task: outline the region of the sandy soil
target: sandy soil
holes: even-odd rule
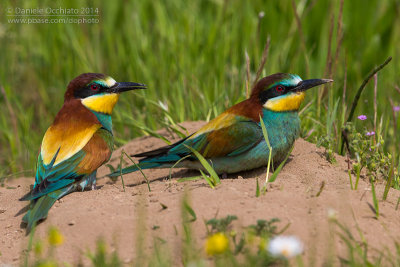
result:
[[[391,189],[387,202],[380,201],[380,218],[376,219],[372,208],[372,196],[368,182],[360,181],[358,191],[350,190],[345,159],[337,155],[338,163],[333,165],[327,162],[323,155],[323,150],[303,140],[298,140],[290,158],[275,182],[269,185],[266,195],[255,198],[256,176],[264,180],[266,169],[262,168],[247,172],[230,175],[214,190],[209,187],[205,181],[176,182],[178,178],[198,175],[196,171],[174,170],[170,181],[164,180],[169,174],[169,170],[145,170],[146,175],[152,181],[150,193],[139,172],[124,176],[126,192],[123,192],[120,180],[113,184],[106,178],[98,180],[99,190],[73,193],[65,197],[50,210],[48,218],[37,227],[36,238],[44,238],[50,226],[57,226],[65,237],[65,242],[57,251],[58,259],[74,264],[82,259],[86,262],[85,256],[80,256],[89,249],[93,250],[97,239],[102,236],[113,249],[117,249],[123,261],[130,262],[134,260],[137,231],[143,232],[138,225],[138,218],[144,220],[146,225],[145,235],[151,248],[152,237],[159,237],[167,241],[177,257],[180,251],[176,247],[181,237],[181,201],[185,191],[189,192],[192,206],[198,218],[192,225],[199,246],[203,244],[206,234],[204,219],[225,216],[229,214],[238,216],[237,228],[256,223],[257,219],[270,219],[274,217],[281,219],[280,228],[291,223],[285,234],[297,235],[305,244],[306,259],[315,258],[318,266],[322,263],[332,243],[341,256],[346,256],[344,243],[338,238],[331,239],[328,228],[328,210],[335,210],[339,221],[346,225],[359,240],[358,226],[367,241],[373,248],[393,250],[393,239],[400,240],[400,225],[400,210],[394,210],[400,192]],[[22,215],[15,216],[26,203],[17,200],[28,191],[33,178],[22,178],[6,181],[6,187],[0,188],[0,263],[18,264],[27,245],[28,239],[20,225]],[[144,137],[133,140],[122,148],[129,153],[136,153],[159,147],[165,144],[161,140],[151,137]],[[191,132],[199,128],[204,122],[188,122],[182,124]],[[111,164],[115,166],[119,163],[120,150],[114,152]],[[108,167],[102,167],[98,173],[98,177],[108,173]],[[378,195],[381,199],[384,185],[377,185]],[[320,195],[316,196],[323,182],[325,186]],[[159,133],[171,138],[170,134],[163,130]],[[161,204],[167,205],[168,209],[162,209]],[[160,226],[154,231],[153,226]]]

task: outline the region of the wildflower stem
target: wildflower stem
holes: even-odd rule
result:
[[[375,73],[374,78],[374,130],[375,134],[377,131],[376,127],[377,119],[377,82],[378,80],[377,73]],[[374,134],[374,145],[376,145],[376,137]]]
[[[347,119],[347,122],[350,122],[353,118],[354,113],[360,98],[362,92],[369,81],[375,74],[386,66],[392,59],[392,57],[388,57],[385,62],[380,65],[371,72],[370,73],[363,82],[359,88],[356,94],[352,103],[351,109],[349,115]],[[343,137],[342,135],[341,154],[343,154],[343,148],[344,146]]]
[[[253,82],[252,87],[253,88],[261,75],[263,69],[268,58],[270,43],[270,36],[268,36],[267,39],[263,52],[260,64],[259,65],[258,69],[256,73],[256,76]]]
[[[348,122],[352,120],[353,116],[362,92],[369,81],[374,75],[388,64],[392,59],[392,57],[388,57],[385,62],[380,65],[371,72],[363,82],[361,86],[359,88],[353,101],[350,113],[349,114],[347,121]]]

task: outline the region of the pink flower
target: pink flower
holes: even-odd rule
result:
[[[363,121],[364,120],[368,119],[367,118],[367,116],[365,115],[361,115],[357,117],[359,118],[358,119]]]
[[[400,111],[400,106],[394,106],[393,109],[393,111],[398,112]]]
[[[368,133],[367,131],[366,136],[371,136],[375,135],[375,132],[373,131],[369,132]]]

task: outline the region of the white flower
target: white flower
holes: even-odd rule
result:
[[[332,208],[328,208],[327,213],[328,219],[329,219],[333,220],[337,218],[337,212],[336,210]]]
[[[300,254],[303,252],[303,245],[302,243],[297,237],[293,236],[278,236],[274,238],[269,242],[268,251],[274,256],[283,256],[287,258],[290,258]]]

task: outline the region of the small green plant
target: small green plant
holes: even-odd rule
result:
[[[279,231],[278,232],[276,224],[280,222],[281,221],[277,218],[273,218],[269,220],[257,220],[257,224],[248,226],[248,229],[252,230],[256,236],[270,237],[271,236],[283,233],[287,228],[287,226],[285,226],[283,230]]]
[[[317,141],[317,147],[321,147],[321,146],[325,148],[325,156],[326,160],[332,164],[337,162],[336,159],[334,149],[335,140],[334,139],[332,136],[321,136]]]
[[[91,251],[87,252],[87,256],[91,261],[93,266],[96,267],[117,267],[122,266],[122,264],[116,251],[114,251],[110,256],[107,250],[107,246],[104,240],[102,239],[101,239],[97,241],[97,245],[96,249],[94,253],[90,252]]]
[[[340,222],[336,218],[332,218],[328,221],[331,225],[337,227],[337,231],[335,232],[344,243],[347,249],[347,255],[344,257],[339,257],[342,266],[398,266],[393,262],[396,261],[396,257],[390,255],[390,253],[385,253],[387,249],[378,250],[373,248],[366,242],[365,238],[362,233],[358,226],[357,226],[360,237],[358,238],[352,234],[350,230],[346,226]],[[397,257],[400,257],[400,251],[397,251]],[[392,265],[388,265],[391,261]],[[374,254],[374,256],[370,255]]]
[[[354,189],[357,190],[359,179],[363,168],[366,172],[367,177],[370,177],[371,183],[382,177],[387,180],[391,187],[397,188],[399,184],[399,179],[398,170],[394,169],[393,159],[391,153],[385,152],[383,146],[385,142],[379,132],[375,133],[375,131],[368,131],[365,126],[363,134],[357,131],[353,123],[349,122],[344,126],[343,130],[346,132],[349,139],[349,149],[355,159],[352,169],[356,177]],[[361,120],[366,120],[367,118],[364,114],[357,117]],[[387,192],[385,194],[387,197]]]
[[[237,266],[267,266],[276,264],[288,260],[280,254],[280,248],[274,247],[280,256],[273,256],[268,245],[273,238],[278,236],[288,228],[289,224],[285,226],[282,230],[278,231],[277,223],[281,220],[275,218],[268,220],[257,220],[257,223],[244,228],[242,232],[238,232],[238,230],[233,227],[232,222],[238,219],[236,215],[228,215],[220,219],[214,218],[206,221],[208,236],[205,243],[205,250],[207,255],[214,257],[217,266],[223,266],[228,262],[234,263]],[[239,260],[239,258],[245,258],[242,264]]]
[[[351,140],[349,143],[351,152],[355,156],[356,160],[360,167],[360,171],[365,168],[368,176],[374,176],[379,175],[384,177],[388,177],[389,171],[389,167],[391,164],[391,159],[392,157],[390,153],[385,153],[383,150],[384,141],[381,135],[372,131],[368,131],[365,129],[363,134],[357,131],[353,123],[348,123],[344,126],[344,130],[348,132]]]
[[[208,233],[223,232],[227,232],[231,227],[231,223],[235,220],[237,220],[237,216],[233,215],[229,215],[225,217],[220,219],[218,219],[214,218],[207,221],[206,224],[207,226],[211,226],[211,228],[209,231],[207,227]]]

